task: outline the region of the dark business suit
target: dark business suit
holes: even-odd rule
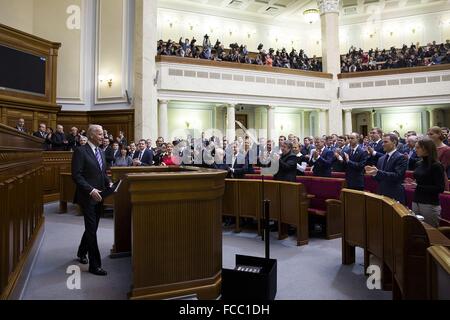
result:
[[[420,159],[420,157],[418,157],[414,147],[412,149],[407,145],[405,146],[404,146],[401,152],[401,153],[409,155],[408,156],[408,163],[407,170],[413,171],[416,169],[416,165],[417,163]]]
[[[66,151],[67,149],[67,144],[63,142],[66,141],[66,138],[64,133],[58,132],[54,132],[52,135],[51,139],[52,149],[54,151]]]
[[[291,152],[289,153],[281,156],[279,160],[279,166],[278,171],[274,176],[274,180],[296,182],[297,166],[297,156]]]
[[[232,173],[231,170],[228,177],[231,178],[239,179],[243,179],[245,174],[253,173],[253,169],[249,163],[249,161],[248,157],[243,155],[242,153],[238,153],[233,162],[233,158],[231,164],[228,164],[228,163],[225,156],[225,163],[229,165],[230,169],[234,169]]]
[[[377,144],[376,142],[372,142],[368,145],[373,148],[376,153],[375,156],[370,154],[367,161],[367,165],[374,166],[378,165],[377,164],[379,159],[385,154],[383,146],[384,145],[383,140],[380,140]]]
[[[147,149],[144,149],[144,151],[138,150],[136,150],[134,155],[134,159],[140,159],[138,158],[141,157],[140,161],[141,161],[141,166],[149,166],[153,165],[153,153]],[[140,153],[143,153],[142,156],[139,156],[142,154]]]
[[[386,160],[387,155],[382,156],[378,161],[377,167],[378,171],[374,178],[379,182],[378,193],[389,197],[394,199],[404,204],[406,203],[405,194],[405,190],[403,184],[405,178],[405,174],[407,167],[407,161],[403,155],[397,151],[395,151],[386,163],[385,158]]]
[[[79,204],[84,215],[85,229],[78,251],[78,256],[83,257],[88,254],[90,269],[101,268],[101,259],[97,241],[97,237],[96,233],[98,228],[99,221],[103,206],[103,202],[95,202],[90,195],[91,192],[94,188],[101,191],[109,186],[110,180],[106,173],[106,163],[104,154],[99,147],[98,149],[101,156],[102,164],[101,168],[94,153],[89,144],[75,148],[72,159],[72,178],[76,185],[76,190],[75,199],[77,204]]]
[[[321,153],[319,158],[315,161],[314,162],[312,158],[309,165],[313,166],[313,174],[314,176],[327,177],[331,177],[332,165],[332,164],[334,160],[334,153],[325,147],[324,146]]]
[[[348,149],[349,161],[345,163],[346,180],[347,188],[351,189],[360,190],[364,190],[364,169],[366,165],[368,157],[368,153],[358,146],[356,150],[352,154],[352,148]]]

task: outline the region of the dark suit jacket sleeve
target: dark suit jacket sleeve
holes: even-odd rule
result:
[[[407,168],[407,160],[402,156],[397,157],[397,159],[393,159],[394,162],[395,160],[393,172],[390,172],[379,170],[375,176],[375,179],[378,181],[384,180],[398,183],[399,182],[403,182],[405,177],[405,173]]]
[[[280,170],[281,169],[288,170],[292,170],[297,168],[297,162],[296,158],[292,157],[288,157],[285,161],[280,158],[279,163]]]
[[[350,160],[347,162],[347,166],[353,168],[357,169],[361,169],[365,167],[368,157],[368,156],[367,152],[362,151],[361,155],[360,153],[359,161],[354,161]]]
[[[141,160],[141,165],[144,166],[151,166],[153,163],[153,152],[146,150]]]
[[[83,176],[82,173],[83,173],[86,160],[85,158],[86,154],[84,148],[77,148],[74,152],[72,158],[72,178],[78,187],[84,190],[85,192],[90,193],[94,188],[90,185],[89,184]]]
[[[319,163],[324,164],[328,166],[331,166],[333,162],[334,158],[334,153],[331,151],[329,151],[325,153],[326,154],[320,156],[316,161],[317,162],[321,162]]]

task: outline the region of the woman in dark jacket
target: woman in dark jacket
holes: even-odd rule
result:
[[[439,199],[439,194],[444,192],[446,174],[445,176],[444,168],[437,158],[437,147],[431,139],[424,139],[418,141],[416,144],[416,153],[422,159],[418,164],[414,172],[414,177],[416,181],[416,187],[414,195],[414,199],[412,205],[412,211],[416,214],[423,216],[425,218],[425,222],[434,227],[438,227],[441,210]]]

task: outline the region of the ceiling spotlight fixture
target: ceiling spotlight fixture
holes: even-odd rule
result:
[[[304,18],[307,23],[311,24],[319,20],[320,19],[319,10],[315,9],[308,9],[303,12],[303,14]]]

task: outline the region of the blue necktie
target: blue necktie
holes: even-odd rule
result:
[[[96,158],[101,170],[103,170],[103,161],[100,153],[98,149],[99,148],[95,148],[95,154]]]

